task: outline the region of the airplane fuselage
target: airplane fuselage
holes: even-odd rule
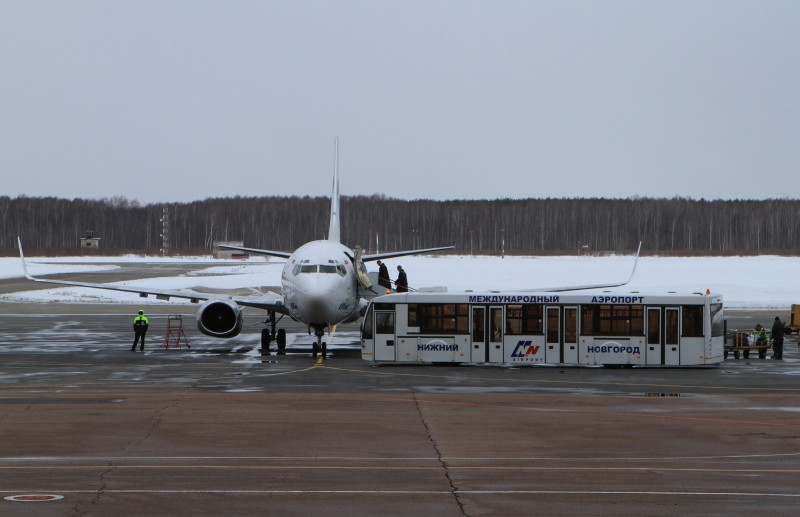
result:
[[[331,327],[339,323],[353,321],[358,318],[360,312],[356,273],[351,258],[355,255],[349,247],[335,241],[320,240],[307,243],[296,250],[287,260],[282,272],[282,288],[285,305],[291,318],[314,327]]]

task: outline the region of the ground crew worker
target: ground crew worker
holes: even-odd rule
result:
[[[141,350],[143,352],[145,344],[145,337],[149,324],[149,320],[144,314],[144,310],[139,310],[137,315],[134,320],[133,325],[135,336],[131,351],[135,351],[139,339],[141,338],[140,352]]]
[[[755,346],[762,346],[766,339],[766,332],[764,328],[758,323],[755,328],[754,336]]]
[[[784,337],[784,324],[777,315],[772,328],[773,348],[773,359],[782,360],[783,345]]]

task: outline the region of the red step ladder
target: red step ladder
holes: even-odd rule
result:
[[[165,349],[169,349],[170,347],[180,349],[182,342],[187,348],[191,348],[183,329],[182,316],[180,315],[168,315],[167,328],[161,348]]]

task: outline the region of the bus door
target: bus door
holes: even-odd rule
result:
[[[578,364],[577,314],[577,307],[564,307],[564,345],[563,362],[570,364]]]
[[[680,330],[679,326],[680,322],[680,307],[669,307],[665,309],[665,319],[664,324],[665,328],[664,337],[664,365],[680,365],[680,344],[679,342]]]
[[[498,363],[503,363],[504,320],[503,306],[489,307],[489,327],[490,331],[489,340],[489,362]]]
[[[646,364],[659,365],[664,364],[664,350],[662,338],[663,334],[662,319],[661,308],[647,307],[647,325],[646,334],[647,338],[646,345]]]
[[[480,306],[472,306],[471,348],[471,362],[488,362],[488,353],[486,329],[486,307]]]
[[[379,361],[394,361],[397,359],[395,349],[395,320],[396,322],[395,311],[375,310],[374,360]]]
[[[495,362],[499,363],[503,361],[503,337],[504,333],[503,324],[503,306],[488,307],[484,306],[472,306],[472,324],[471,333],[472,341],[471,358],[473,362]]]
[[[548,363],[563,363],[561,340],[561,328],[560,307],[546,307],[546,326],[545,333],[546,337],[545,350],[545,361]]]

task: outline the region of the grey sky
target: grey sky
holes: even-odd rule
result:
[[[441,1],[0,1],[0,6],[0,194],[97,198],[121,195],[147,203],[240,195],[329,195],[334,135],[340,135],[341,193],[439,199],[604,196],[739,198],[797,197],[800,154],[800,1],[633,1],[629,2]]]

